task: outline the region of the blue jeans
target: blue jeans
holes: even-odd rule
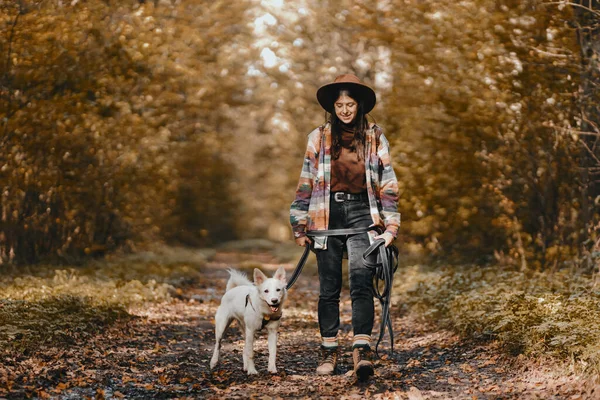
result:
[[[344,250],[348,253],[349,282],[352,305],[352,324],[354,334],[371,334],[374,320],[374,309],[372,272],[363,265],[362,256],[364,252],[370,245],[367,233],[347,236],[332,236],[328,238],[326,250],[315,250],[318,266],[320,286],[320,292],[318,306],[318,315],[320,332],[322,337],[336,337],[340,327],[339,306],[340,294],[342,286],[342,261]],[[329,229],[334,229],[367,227],[373,224],[368,202],[363,200],[336,202],[332,197],[330,201]]]

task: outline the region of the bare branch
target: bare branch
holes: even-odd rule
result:
[[[588,118],[584,115],[582,115],[582,117],[583,121],[587,123],[593,127],[595,132],[600,133],[600,129],[596,123]]]
[[[600,160],[594,153],[592,149],[583,141],[579,142],[582,144],[589,154],[592,159],[599,165],[600,165]]]
[[[565,59],[569,58],[568,55],[563,54],[559,54],[553,53],[539,49],[535,47],[530,46],[529,48],[539,53],[547,56]]]
[[[547,2],[542,4],[545,5],[554,5],[561,6],[559,5],[567,6],[571,6],[583,9],[595,15],[600,17],[600,12],[580,4],[568,1],[561,1],[559,2]]]

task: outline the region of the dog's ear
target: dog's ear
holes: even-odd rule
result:
[[[275,273],[273,277],[275,279],[279,280],[284,283],[287,283],[286,276],[286,272],[283,266],[280,266]]]
[[[255,285],[261,285],[267,278],[265,274],[260,270],[257,267],[256,269],[255,267],[253,276]]]

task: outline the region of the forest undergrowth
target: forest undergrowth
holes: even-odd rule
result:
[[[5,266],[0,279],[0,349],[33,352],[40,347],[70,344],[85,338],[118,321],[125,321],[134,317],[129,311],[150,302],[156,303],[165,302],[180,292],[182,287],[193,284],[200,278],[203,264],[203,255],[182,249],[164,249],[158,253],[144,253],[110,260],[91,262],[84,266],[63,266],[41,265],[15,270]]]
[[[525,356],[541,361],[551,359],[565,364],[569,370],[592,374],[600,374],[600,288],[592,276],[578,273],[571,269],[539,272],[498,265],[479,266],[475,265],[437,265],[415,264],[399,269],[396,276],[394,294],[394,304],[407,307],[413,312],[442,327],[451,329],[468,338],[498,341],[508,354]]]

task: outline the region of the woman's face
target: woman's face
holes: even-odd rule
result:
[[[353,123],[356,117],[358,104],[355,100],[343,92],[335,102],[334,105],[335,112],[337,116],[343,123],[348,124]]]

